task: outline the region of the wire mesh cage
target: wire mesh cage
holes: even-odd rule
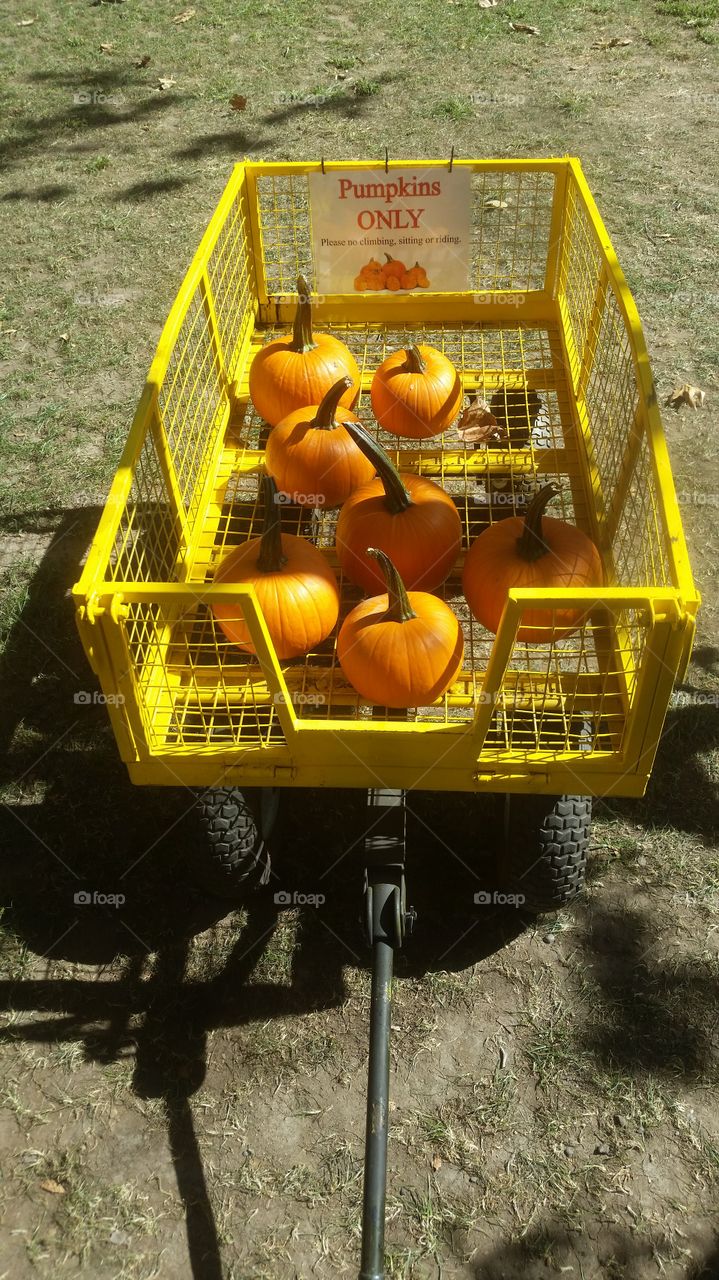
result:
[[[268,429],[248,399],[248,371],[255,352],[291,318],[298,273],[313,278],[310,178],[318,164],[237,165],[169,315],[95,541],[75,593],[81,636],[106,694],[122,754],[135,781],[210,785],[220,779],[256,784],[412,787],[640,794],[646,785],[674,679],[688,661],[697,606],[648,362],[636,310],[577,161],[464,161],[471,174],[471,289],[461,293],[317,297],[316,324],[347,342],[361,370],[360,417],[402,469],[431,477],[450,493],[462,520],[464,549],[491,523],[523,512],[534,491],[551,479],[561,490],[556,513],[588,532],[602,553],[605,587],[512,592],[496,638],[473,619],[461,590],[462,557],[439,592],[458,616],[465,638],[464,668],[437,703],[400,712],[366,704],[343,676],[336,654],[337,630],[360,595],[340,574],[335,549],[336,511],[284,505],[282,528],[313,540],[339,573],[342,600],[338,628],[305,658],[279,663],[252,589],[213,583],[215,571],[228,550],[259,532],[258,486]],[[453,360],[466,393],[487,400],[506,428],[501,445],[466,446],[456,426],[428,441],[399,440],[378,429],[371,416],[369,388],[373,372],[389,352],[418,341],[437,347]],[[256,657],[230,644],[214,620],[213,605],[230,599],[242,609],[255,641]],[[547,625],[545,642],[518,639],[524,614],[540,609]],[[571,605],[581,609],[583,625],[559,640],[556,619]]]

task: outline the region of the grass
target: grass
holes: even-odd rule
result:
[[[580,154],[643,315],[659,396],[685,378],[707,388],[707,409],[665,417],[678,489],[703,498],[718,491],[715,411],[719,338],[714,271],[718,242],[712,125],[717,76],[704,43],[715,40],[719,5],[638,0],[527,0],[482,11],[470,3],[389,6],[376,0],[329,9],[312,25],[300,0],[257,6],[214,0],[183,25],[146,0],[123,5],[23,6],[12,0],[5,18],[0,219],[7,262],[0,298],[0,497],[3,545],[0,638],[11,641],[0,690],[9,740],[0,813],[6,912],[0,920],[0,956],[6,1003],[0,1106],[4,1143],[2,1211],[12,1226],[3,1266],[14,1276],[67,1280],[79,1272],[130,1280],[188,1272],[187,1219],[196,1254],[215,1255],[203,1224],[215,1220],[222,1273],[233,1279],[349,1274],[357,1269],[369,983],[358,925],[360,867],[340,866],[327,924],[290,912],[244,956],[253,911],[228,912],[198,891],[190,872],[198,833],[176,818],[192,797],[131,790],[100,708],[76,709],[71,693],[92,679],[78,646],[67,596],[121,451],[160,327],[234,159],[404,156]],[[435,959],[433,925],[461,918],[435,850],[413,845],[410,885],[427,903],[394,982],[388,1272],[396,1280],[473,1270],[514,1280],[532,1268],[575,1267],[578,1232],[611,1280],[694,1276],[708,1255],[703,1226],[714,1206],[719,1175],[715,1009],[718,907],[716,705],[688,701],[670,710],[666,742],[645,801],[598,805],[589,889],[584,905],[507,940],[470,934],[475,964],[453,972]],[[717,693],[716,667],[708,655],[717,607],[713,504],[689,500],[684,515],[705,601],[688,689]],[[297,884],[334,838],[318,801],[294,797],[287,860]],[[137,852],[150,849],[129,878],[126,916],[73,916],[71,867],[88,884],[113,890]],[[539,38],[510,30],[510,20],[539,26]],[[595,48],[614,34],[633,39],[625,48]],[[66,1188],[58,1197],[38,1187],[50,1177]],[[113,1230],[131,1236],[133,1247],[109,1241]]]

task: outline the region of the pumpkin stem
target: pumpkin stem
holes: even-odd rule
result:
[[[378,561],[385,580],[388,596],[388,609],[384,616],[386,620],[403,623],[413,619],[417,616],[411,606],[404,583],[396,567],[383,550],[369,546],[366,553]]]
[[[407,350],[407,358],[404,367],[405,371],[416,373],[424,373],[426,369],[425,361],[417,345],[411,345]]]
[[[278,573],[288,560],[283,552],[280,519],[280,506],[277,501],[277,489],[274,479],[267,475],[261,479],[261,492],[264,505],[263,527],[260,543],[260,551],[255,565],[262,573]]]
[[[324,430],[329,430],[336,427],[335,416],[342,395],[353,386],[353,381],[348,375],[337,381],[325,394],[310,426]]]
[[[290,349],[297,352],[306,353],[314,349],[318,345],[314,342],[312,327],[312,311],[310,297],[310,287],[305,277],[299,274],[297,281],[298,302],[293,323],[293,337]]]
[[[537,560],[547,553],[549,549],[542,536],[542,517],[548,502],[559,494],[560,490],[555,484],[549,483],[542,488],[532,499],[525,514],[523,531],[517,541],[517,552],[521,558],[531,562]]]
[[[348,421],[342,424],[360,449],[374,465],[384,488],[386,505],[392,514],[399,514],[411,505],[412,500],[397,471],[384,449],[365,428],[358,423]]]

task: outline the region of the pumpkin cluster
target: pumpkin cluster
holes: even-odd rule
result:
[[[385,252],[386,263],[382,264],[373,258],[361,267],[354,280],[355,291],[410,291],[417,288],[427,289],[431,286],[425,270],[418,262],[409,268],[400,260]]]
[[[456,503],[439,484],[425,476],[397,470],[389,456],[352,410],[360,391],[359,369],[347,346],[334,337],[313,332],[308,287],[300,277],[298,307],[291,335],[271,340],[256,356],[249,375],[251,401],[271,426],[265,454],[263,534],[234,548],[219,565],[214,580],[217,585],[248,584],[254,589],[262,621],[248,623],[239,592],[236,602],[214,604],[214,615],[229,642],[255,654],[264,627],[281,662],[308,654],[332,636],[340,614],[340,586],[328,559],[311,541],[281,531],[280,514],[284,501],[315,507],[339,507],[335,552],[343,576],[369,595],[344,618],[337,639],[337,658],[347,679],[366,701],[393,708],[427,705],[442,696],[461,671],[465,643],[457,617],[443,601],[433,594],[452,572],[461,551],[462,527]],[[603,582],[601,557],[591,540],[573,525],[544,515],[548,502],[560,492],[550,483],[538,492],[523,515],[505,518],[485,529],[467,550],[462,575],[463,591],[475,619],[495,634],[512,588],[597,587]],[[462,409],[462,381],[448,357],[420,343],[389,354],[375,372],[371,386],[372,409],[379,425],[394,435],[423,440],[445,431]],[[571,634],[585,619],[578,609],[526,612],[517,639],[535,643],[552,642]]]

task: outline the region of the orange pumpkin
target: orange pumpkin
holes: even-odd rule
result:
[[[351,379],[351,385],[343,397],[343,403],[350,407],[357,401],[360,389],[360,374],[356,361],[344,343],[330,334],[313,333],[309,285],[301,275],[297,280],[298,300],[292,334],[274,339],[258,351],[250,367],[249,380],[250,397],[259,415],[273,426],[295,410],[310,404],[319,404],[327,391],[345,374]]]
[[[417,274],[417,267],[412,267],[403,274],[401,281],[402,288],[410,290],[416,287],[418,279]]]
[[[249,583],[253,585],[278,658],[284,661],[306,654],[324,640],[333,630],[339,614],[339,594],[336,576],[321,551],[303,538],[281,532],[276,486],[270,477],[264,477],[262,487],[265,509],[262,537],[252,539],[233,549],[221,563],[214,577],[214,584]],[[213,605],[213,613],[227,639],[244,651],[256,653],[239,601],[235,603],[218,603]]]
[[[375,258],[371,258],[361,269],[361,274],[367,274],[382,271],[382,265]]]
[[[429,288],[430,282],[423,267],[417,262],[412,270],[415,272],[416,282],[417,285],[422,288]]]
[[[337,654],[343,673],[359,694],[371,704],[393,707],[426,706],[436,701],[454,681],[462,666],[464,643],[461,627],[452,610],[436,596],[423,592],[407,592],[401,577],[391,560],[383,551],[370,546],[368,554],[377,560],[386,583],[386,593],[363,601],[353,609],[342,624],[337,641]]]
[[[533,497],[524,516],[514,516],[492,524],[480,534],[467,553],[463,573],[463,591],[474,615],[489,631],[497,632],[510,588],[563,588],[600,587],[603,581],[602,562],[596,546],[582,531],[565,521],[543,516],[546,504],[560,492],[554,484],[547,484]],[[525,611],[518,633],[518,640],[539,643],[556,641],[571,635],[586,619],[586,612],[578,609],[530,610]]]
[[[361,273],[354,278],[354,287],[356,291],[362,291],[367,290],[366,277]]]
[[[385,289],[385,282],[384,273],[381,268],[374,270],[365,272],[363,278],[365,282],[365,287],[367,290],[378,291]]]
[[[397,291],[402,288],[401,279],[394,275],[389,275],[385,281],[385,287],[391,291]]]
[[[318,507],[337,507],[357,488],[373,479],[375,469],[344,428],[343,423],[359,421],[353,412],[340,405],[341,398],[352,385],[348,376],[339,380],[326,394],[320,405],[295,411],[278,423],[270,433],[266,446],[265,457],[267,469],[276,481],[279,490],[291,496],[291,501]]]
[[[432,590],[442,583],[454,565],[461,547],[461,523],[457,509],[448,494],[434,482],[422,476],[398,472],[383,449],[363,427],[354,423],[345,423],[345,428],[374,464],[379,477],[351,493],[341,509],[336,530],[336,547],[341,569],[351,581],[369,591],[382,590],[382,575],[375,561],[367,553],[367,547],[377,547],[392,558],[409,589]]]
[[[407,269],[404,263],[397,259],[393,259],[389,253],[385,253],[386,262],[382,268],[386,280],[390,277],[395,277],[400,280]]]
[[[390,354],[376,370],[371,387],[371,399],[374,416],[383,428],[398,435],[418,439],[430,438],[447,429],[461,409],[463,397],[461,381],[454,366],[446,356],[430,346],[416,345]]]

